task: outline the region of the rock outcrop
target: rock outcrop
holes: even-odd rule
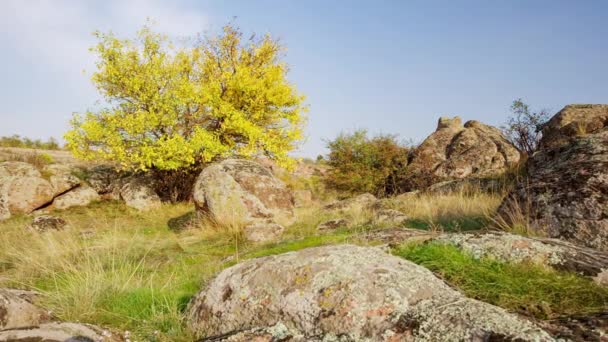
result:
[[[159,208],[161,204],[160,198],[154,190],[152,181],[146,177],[131,177],[124,180],[124,184],[120,189],[120,198],[124,201],[127,206],[134,208],[140,211],[146,211]]]
[[[15,329],[45,323],[50,321],[50,316],[48,312],[36,306],[30,302],[28,298],[20,295],[20,291],[0,288],[0,331],[10,329]]]
[[[500,174],[518,163],[520,159],[520,153],[502,134],[498,129],[481,123],[477,121],[469,121],[462,125],[460,117],[450,118],[440,118],[438,123],[437,130],[428,137],[414,152],[409,163],[403,186],[406,190],[413,190],[420,187],[424,187],[440,181],[473,177],[486,177]]]
[[[54,190],[54,197],[64,193],[77,187],[81,184],[81,180],[71,173],[75,170],[71,167],[66,165],[58,164],[51,164],[53,165],[48,165],[43,168],[43,172],[49,175],[49,181]]]
[[[91,188],[87,186],[80,186],[55,198],[53,201],[53,208],[62,210],[68,208],[82,206],[86,206],[95,201],[100,200],[100,195]]]
[[[32,165],[28,163],[24,162],[14,161],[8,161],[0,163],[0,178],[12,176],[31,177],[41,177],[41,173]]]
[[[250,329],[262,329],[265,334],[276,334],[302,341],[338,340],[342,341],[459,340],[523,340],[550,341],[552,337],[532,323],[495,306],[467,298],[451,288],[425,268],[386,253],[378,248],[340,245],[312,248],[284,254],[245,261],[223,271],[200,293],[190,303],[187,315],[189,325],[197,334],[224,340]]]
[[[88,324],[63,322],[65,323],[48,323],[37,325],[32,325],[10,330],[0,331],[0,341],[22,342],[91,342],[117,342],[126,341],[121,337],[116,335],[107,330]]]
[[[197,179],[193,193],[193,198],[198,211],[203,215],[222,225],[247,224],[257,221],[285,221],[289,222],[293,220],[293,199],[292,195],[283,182],[278,179],[267,169],[255,162],[247,160],[229,159],[209,166],[203,170]]]
[[[42,178],[33,176],[9,176],[0,178],[0,196],[4,201],[6,207],[10,213],[29,213],[49,203],[53,200],[54,190],[51,184],[46,180]]]
[[[507,197],[499,209],[499,215],[510,224],[514,212],[520,211],[530,219],[532,228],[542,232],[550,237],[568,240],[581,245],[608,251],[608,105],[569,105],[556,114],[543,128],[543,137],[540,143],[540,148],[527,162],[528,175]]]

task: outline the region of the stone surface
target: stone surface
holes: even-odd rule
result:
[[[297,208],[308,207],[312,205],[313,203],[313,199],[312,192],[309,190],[294,190],[293,194],[294,202],[294,206]]]
[[[293,222],[293,199],[292,195],[283,182],[276,178],[270,171],[259,164],[249,160],[229,159],[209,166],[202,171],[196,182],[193,193],[193,198],[199,212],[214,221],[222,225],[244,224],[259,220],[271,219],[275,221],[279,220],[288,223]]]
[[[443,180],[458,179],[473,177],[483,177],[499,175],[518,163],[520,159],[520,153],[502,134],[497,128],[483,124],[477,121],[469,121],[463,126],[459,117],[451,118],[440,118],[436,131],[429,136],[414,152],[408,167],[403,185],[406,190],[415,190]]]
[[[119,196],[118,192],[120,187],[119,181],[122,175],[116,169],[116,168],[110,165],[97,165],[87,170],[87,181],[89,184],[98,194],[103,195],[114,194],[116,198],[117,200]]]
[[[256,221],[245,226],[243,230],[243,234],[246,240],[256,243],[262,243],[276,241],[279,239],[284,230],[284,227],[274,222],[270,222]]]
[[[43,168],[43,172],[49,176],[49,180],[54,190],[54,196],[56,196],[64,193],[79,186],[81,183],[80,179],[72,174],[74,170],[73,168],[67,165],[57,164],[51,164],[53,165],[48,165]]]
[[[350,198],[339,201],[334,202],[324,206],[324,209],[329,210],[349,211],[364,210],[370,210],[378,200],[373,194],[365,193],[360,195]]]
[[[522,340],[551,341],[551,337],[532,323],[497,307],[471,299],[452,289],[426,269],[403,259],[387,254],[378,248],[339,245],[313,248],[284,254],[245,261],[223,271],[201,292],[193,298],[187,311],[187,322],[196,334],[208,336],[229,336],[250,329],[262,329],[278,327],[285,331],[296,332],[306,340],[347,341],[455,340],[464,341]]]
[[[124,183],[120,190],[120,197],[124,200],[126,205],[141,211],[146,211],[159,208],[161,205],[161,201],[159,196],[154,190],[152,181],[146,177],[131,177],[123,181]]]
[[[47,215],[42,215],[34,218],[30,224],[29,228],[39,232],[45,232],[51,230],[63,230],[67,226],[67,222],[63,219],[58,217]]]
[[[81,186],[72,190],[57,197],[53,201],[53,208],[63,210],[71,207],[82,206],[86,206],[95,201],[100,200],[100,197],[96,191],[91,188],[87,186]]]
[[[387,224],[400,225],[409,219],[405,214],[400,211],[392,209],[383,209],[375,212],[374,215],[374,222],[381,224]]]
[[[330,220],[321,223],[316,227],[317,229],[322,231],[327,230],[333,230],[339,228],[345,227],[349,227],[351,223],[348,219],[342,218],[339,218]]]
[[[0,198],[4,199],[5,205],[12,214],[19,213],[29,213],[51,202],[53,198],[54,191],[50,183],[46,180],[38,177],[28,176],[10,176],[8,177],[0,178]]]
[[[528,161],[527,178],[523,179],[507,197],[499,209],[499,215],[510,224],[512,212],[520,211],[530,219],[532,228],[545,234],[549,237],[568,240],[581,245],[608,251],[608,119],[608,105],[572,105],[566,107],[552,118],[543,128],[543,137],[540,144],[541,148]]]
[[[50,316],[48,312],[35,306],[27,296],[23,296],[21,291],[17,290],[5,289],[0,288],[0,330],[13,329],[31,326],[50,321]]]
[[[79,323],[69,323],[49,323],[30,326],[12,330],[0,331],[0,341],[25,342],[115,342],[126,341],[121,337],[111,333],[111,332],[92,325]]]
[[[41,177],[41,173],[32,165],[26,162],[12,161],[0,162],[0,178],[5,177],[13,176],[30,177]]]

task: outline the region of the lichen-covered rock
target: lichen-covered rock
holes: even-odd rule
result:
[[[120,188],[120,196],[124,201],[126,205],[141,211],[146,211],[159,208],[161,205],[161,199],[155,191],[151,180],[145,177],[132,177],[124,181],[124,185]]]
[[[41,177],[41,173],[32,165],[26,162],[12,161],[0,162],[0,178],[5,177],[13,176],[28,177]]]
[[[114,334],[109,331],[92,325],[79,323],[66,323],[48,323],[37,325],[33,325],[17,329],[0,331],[0,341],[23,342],[114,342],[120,342],[125,340],[123,338]]]
[[[374,214],[374,219],[376,223],[383,224],[390,224],[399,225],[404,223],[408,218],[405,214],[400,211],[392,209],[383,209],[381,210],[377,210]]]
[[[116,168],[110,165],[97,165],[87,170],[87,181],[91,187],[100,195],[109,194],[115,191],[117,186],[117,180],[121,179],[121,175]]]
[[[96,191],[91,188],[87,186],[80,186],[57,197],[53,201],[53,208],[62,210],[65,209],[78,206],[86,206],[95,201],[100,200],[100,197]]]
[[[54,191],[50,183],[46,180],[39,177],[27,176],[9,176],[0,178],[0,196],[4,201],[5,205],[11,213],[29,213],[51,202],[53,198]]]
[[[249,160],[229,159],[209,166],[203,170],[197,179],[193,193],[193,198],[197,208],[201,213],[219,224],[225,225],[249,223],[258,220],[270,219],[288,223],[293,221],[293,199],[292,195],[283,182],[276,178],[270,171],[259,164]]]
[[[312,205],[313,203],[313,199],[312,192],[309,190],[295,190],[293,193],[294,202],[294,206],[297,208],[308,207]]]
[[[34,218],[30,224],[29,228],[39,232],[45,232],[51,230],[62,230],[67,226],[67,222],[63,219],[58,217],[47,215],[42,215]]]
[[[492,340],[497,337],[506,340],[552,341],[548,334],[532,323],[495,306],[467,298],[451,288],[425,268],[400,258],[387,254],[378,248],[339,245],[313,248],[279,255],[249,260],[224,270],[201,292],[190,303],[187,313],[188,323],[196,334],[208,336],[229,336],[248,329],[265,329],[280,324],[292,334],[296,332],[307,340],[342,341],[399,341],[403,340],[450,341]]]
[[[339,201],[334,202],[329,204],[324,207],[325,210],[354,211],[361,210],[370,210],[378,200],[373,194],[365,193],[354,197]]]
[[[350,226],[351,222],[347,219],[343,218],[338,218],[336,219],[329,220],[321,223],[316,227],[316,229],[321,231],[338,229],[339,228],[346,227]]]
[[[521,211],[524,215],[530,218],[532,228],[542,232],[550,237],[568,240],[581,245],[608,251],[608,119],[608,105],[572,105],[566,107],[552,118],[543,128],[543,137],[540,144],[541,148],[528,161],[527,178],[523,179],[507,197],[499,209],[499,215],[509,223],[513,212]]]
[[[273,222],[256,221],[247,225],[243,229],[243,234],[246,240],[256,243],[262,243],[275,241],[279,239],[284,230],[284,227],[278,224]]]
[[[21,292],[17,290],[5,289],[0,288],[0,330],[14,329],[36,325],[50,321],[50,316],[48,312],[32,304],[29,298],[20,295]]]
[[[54,196],[56,196],[64,193],[79,186],[81,182],[79,178],[73,175],[74,168],[67,165],[57,164],[51,164],[53,165],[48,165],[43,168],[43,172],[49,176],[49,180],[54,190]]]
[[[502,134],[497,128],[486,125],[476,121],[469,121],[463,126],[459,117],[451,119],[440,117],[437,130],[426,139],[414,152],[404,177],[404,189],[412,190],[430,185],[439,181],[472,177],[484,177],[496,175],[503,173],[509,168],[517,164],[520,159],[520,153]]]

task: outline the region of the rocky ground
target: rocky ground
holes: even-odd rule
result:
[[[608,277],[607,140],[608,106],[567,106],[545,126],[541,150],[529,159],[526,177],[510,179],[513,189],[499,179],[519,161],[519,154],[495,128],[476,122],[460,123],[460,119],[441,119],[435,132],[412,154],[409,184],[417,184],[424,175],[434,185],[381,200],[368,193],[340,200],[309,185],[327,170],[322,166],[304,162],[291,174],[267,161],[227,159],[206,167],[194,182],[191,202],[163,203],[154,179],[150,175],[122,172],[109,165],[80,164],[60,153],[42,163],[36,152],[12,151],[0,156],[0,249],[0,341],[551,341],[556,340],[607,341]]]

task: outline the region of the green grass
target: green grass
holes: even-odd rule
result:
[[[408,244],[395,249],[394,254],[426,267],[442,277],[451,285],[462,290],[468,296],[474,298],[541,319],[551,318],[559,316],[591,313],[608,310],[608,288],[598,286],[590,280],[571,273],[555,271],[541,266],[523,263],[517,264],[504,263],[488,258],[476,259],[453,246],[436,243]]]

